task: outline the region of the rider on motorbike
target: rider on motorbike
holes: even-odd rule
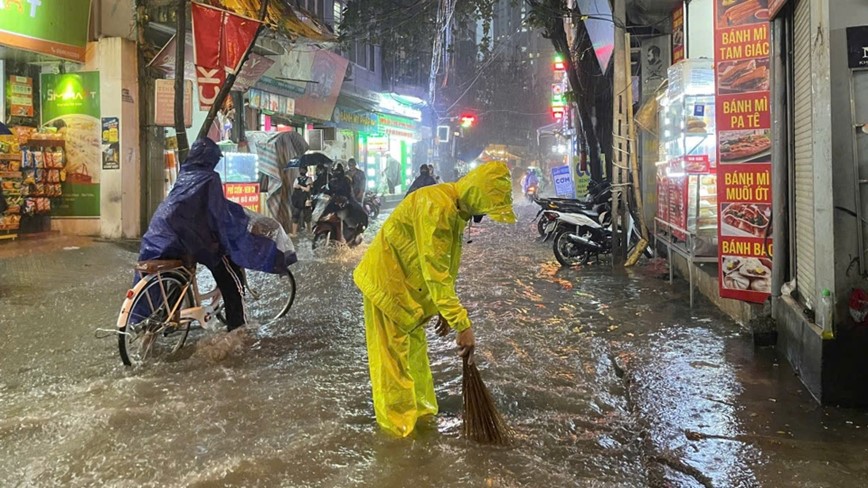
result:
[[[539,179],[536,174],[536,173],[532,168],[528,168],[523,182],[523,194],[527,195],[530,188],[538,189],[539,185]]]
[[[337,164],[332,177],[325,192],[332,197],[322,214],[323,216],[335,212],[341,220],[351,226],[362,225],[367,226],[368,222],[367,215],[359,202],[355,198],[353,192],[352,181],[345,174],[342,164]],[[336,231],[336,240],[339,242],[345,242],[343,235],[343,225],[340,225]]]

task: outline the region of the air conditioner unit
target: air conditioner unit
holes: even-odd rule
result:
[[[322,151],[324,143],[323,138],[323,129],[312,129],[307,132],[307,141],[309,146],[309,150],[316,151]]]
[[[336,140],[337,131],[336,128],[330,127],[325,128],[317,129],[322,131],[323,137],[323,142],[332,142]]]

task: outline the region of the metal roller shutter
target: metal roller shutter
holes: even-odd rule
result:
[[[793,54],[794,63],[793,74],[794,85],[793,96],[794,153],[795,243],[797,288],[808,306],[812,308],[816,298],[815,271],[815,251],[813,167],[813,153],[811,63],[810,0],[798,0],[795,5],[793,37],[794,37]]]

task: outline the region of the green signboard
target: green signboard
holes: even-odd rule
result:
[[[74,73],[41,75],[41,120],[43,125],[62,134],[64,142],[64,158],[62,195],[53,212],[54,216],[75,217],[98,217],[100,213],[100,174],[102,161],[100,103],[100,78],[98,72],[80,72]]]
[[[77,61],[84,62],[85,48],[87,41],[91,0],[0,0],[0,44],[6,45]]]
[[[70,115],[90,116],[96,119],[100,118],[99,72],[79,72],[63,74],[41,74],[41,105],[42,109],[41,118],[43,125],[59,117]]]

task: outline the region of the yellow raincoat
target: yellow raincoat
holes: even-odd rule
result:
[[[428,358],[424,324],[437,313],[441,314],[452,328],[460,332],[471,326],[466,310],[459,302],[455,289],[462,248],[463,232],[468,221],[474,215],[485,215],[498,222],[515,223],[512,207],[512,186],[509,170],[504,163],[488,163],[480,166],[455,183],[447,183],[421,188],[404,199],[386,221],[354,272],[354,280],[364,296],[366,335],[375,412],[378,422],[385,430],[402,437],[412,433],[418,418],[428,414],[436,414],[438,410]]]

